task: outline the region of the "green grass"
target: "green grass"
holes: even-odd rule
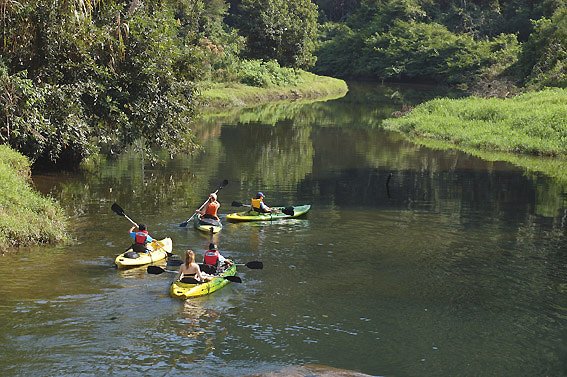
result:
[[[26,246],[43,243],[52,243],[64,241],[68,239],[66,232],[66,217],[61,207],[51,199],[42,196],[33,189],[30,183],[30,164],[27,158],[4,145],[0,145],[0,249],[5,250],[11,247],[20,246]]]
[[[301,71],[298,75],[297,83],[289,85],[263,87],[251,86],[239,83],[207,83],[201,91],[201,100],[205,107],[216,109],[231,107],[241,107],[281,100],[318,98],[323,99],[337,98],[345,95],[348,90],[346,83],[342,80],[328,77],[315,75],[311,73]]]
[[[474,97],[463,99],[436,99],[417,106],[407,115],[400,118],[384,120],[385,128],[402,132],[412,137],[426,138],[444,141],[463,148],[474,148],[487,151],[509,152],[521,154],[566,157],[567,153],[567,89],[547,89],[542,91],[526,93],[510,99],[483,99]]]

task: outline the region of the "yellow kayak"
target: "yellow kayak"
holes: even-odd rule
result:
[[[115,262],[118,268],[128,268],[140,266],[153,263],[165,259],[168,254],[172,252],[172,242],[171,238],[166,238],[161,240],[153,240],[151,243],[147,244],[147,248],[152,251],[145,253],[146,252],[136,253],[131,249],[130,249],[116,257]]]
[[[235,263],[226,270],[220,275],[205,283],[193,284],[182,283],[181,281],[177,280],[172,283],[170,289],[170,295],[175,298],[186,299],[206,295],[214,292],[220,289],[229,283],[230,281],[224,278],[228,276],[235,276],[237,271]]]

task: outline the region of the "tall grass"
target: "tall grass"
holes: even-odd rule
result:
[[[567,156],[567,89],[556,88],[535,92],[526,93],[510,99],[483,99],[474,97],[462,99],[435,99],[418,106],[405,116],[384,121],[385,128],[402,132],[411,136],[441,140],[460,146],[492,151],[510,152],[524,154],[554,156]]]
[[[65,232],[66,226],[66,217],[61,207],[51,199],[42,196],[31,187],[30,180],[30,164],[27,158],[4,145],[0,145],[0,249],[4,250],[10,247],[19,246],[24,246],[42,243],[52,243],[66,240],[67,236]]]

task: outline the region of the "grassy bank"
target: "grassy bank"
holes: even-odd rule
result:
[[[526,93],[510,99],[483,99],[474,97],[463,99],[435,99],[418,106],[405,116],[398,118],[385,120],[384,124],[387,129],[400,131],[412,137],[432,139],[450,143],[460,148],[472,148],[488,151],[510,152],[529,155],[537,155],[567,157],[567,89],[548,89],[543,91]]]
[[[67,239],[66,231],[66,217],[61,207],[51,199],[43,197],[30,186],[30,164],[27,158],[4,145],[0,145],[0,250],[5,250],[10,247],[59,242]]]
[[[325,99],[338,98],[344,96],[348,90],[346,83],[342,80],[324,76],[320,76],[307,72],[301,71],[296,84],[284,86],[273,86],[263,87],[251,86],[240,83],[208,83],[203,86],[201,93],[201,98],[206,108],[214,110],[231,107],[243,107],[281,100],[300,99]]]

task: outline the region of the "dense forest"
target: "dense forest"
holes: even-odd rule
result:
[[[484,82],[488,85],[509,84],[536,89],[546,86],[566,86],[567,80],[565,63],[567,56],[567,12],[564,0],[445,0],[441,1],[423,0],[367,0],[359,2],[347,0],[342,8],[336,1],[320,1],[328,21],[322,24],[315,72],[342,77],[367,77],[385,80],[414,80],[459,84],[469,87],[475,83]]]
[[[260,87],[292,85],[301,79],[300,69],[330,76],[381,81],[422,81],[458,85],[471,91],[504,88],[508,94],[512,90],[538,90],[546,86],[566,87],[567,35],[567,12],[564,0],[360,0],[74,0],[2,0],[0,10],[2,39],[0,46],[0,143],[9,145],[36,161],[75,166],[94,152],[117,153],[135,141],[146,150],[156,147],[168,148],[172,154],[194,148],[191,126],[199,107],[199,91],[211,82],[237,82]]]

